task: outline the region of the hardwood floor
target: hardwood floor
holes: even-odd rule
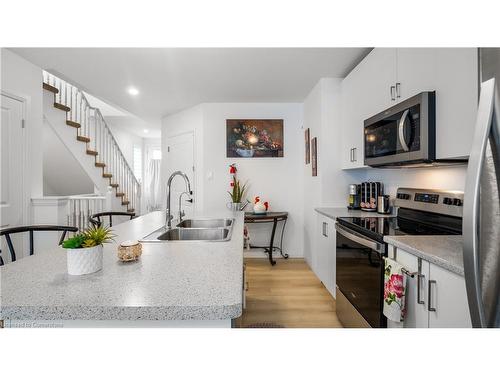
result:
[[[266,259],[257,259],[245,258],[248,289],[246,296],[247,305],[242,316],[236,321],[236,326],[244,328],[249,325],[261,323],[276,324],[289,328],[337,328],[342,327],[335,313],[335,301],[303,259],[278,259],[276,264],[273,268]]]

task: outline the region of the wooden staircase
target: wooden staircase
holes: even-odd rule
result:
[[[115,196],[121,200],[121,205],[125,206],[126,212],[133,213],[138,209],[140,202],[140,185],[123,155],[99,110],[90,106],[83,93],[77,88],[45,71],[44,74],[43,89],[54,94],[54,107],[66,113],[66,125],[76,129],[76,140],[86,144],[86,154],[94,157],[94,167],[102,169],[102,178],[109,179],[109,184],[114,190]]]

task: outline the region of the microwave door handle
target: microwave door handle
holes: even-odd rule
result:
[[[409,147],[407,143],[406,142],[404,134],[404,127],[406,119],[409,113],[409,109],[405,110],[399,122],[398,129],[399,136],[399,140],[401,144],[404,151],[407,152],[409,151]]]

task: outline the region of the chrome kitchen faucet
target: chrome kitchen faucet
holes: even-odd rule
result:
[[[182,211],[181,204],[181,198],[183,194],[187,194],[191,197],[190,201],[193,201],[192,197],[193,191],[191,190],[189,178],[185,173],[180,171],[176,171],[171,174],[168,180],[167,185],[167,191],[166,214],[166,228],[171,230],[171,224],[173,217],[171,213],[171,183],[175,176],[182,176],[184,180],[186,185],[186,189],[179,197],[179,221],[181,221],[184,215]]]

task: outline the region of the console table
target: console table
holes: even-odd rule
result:
[[[282,248],[283,242],[283,237],[286,224],[288,216],[288,212],[267,212],[264,214],[255,214],[251,212],[245,212],[245,223],[273,223],[272,230],[269,246],[258,246],[250,245],[251,248],[263,248],[268,254],[270,263],[274,266],[277,262],[273,258],[273,250],[278,249],[282,257],[286,259],[290,256],[286,253],[284,253]],[[278,222],[282,222],[280,240],[280,246],[274,246],[274,239],[276,232]]]

